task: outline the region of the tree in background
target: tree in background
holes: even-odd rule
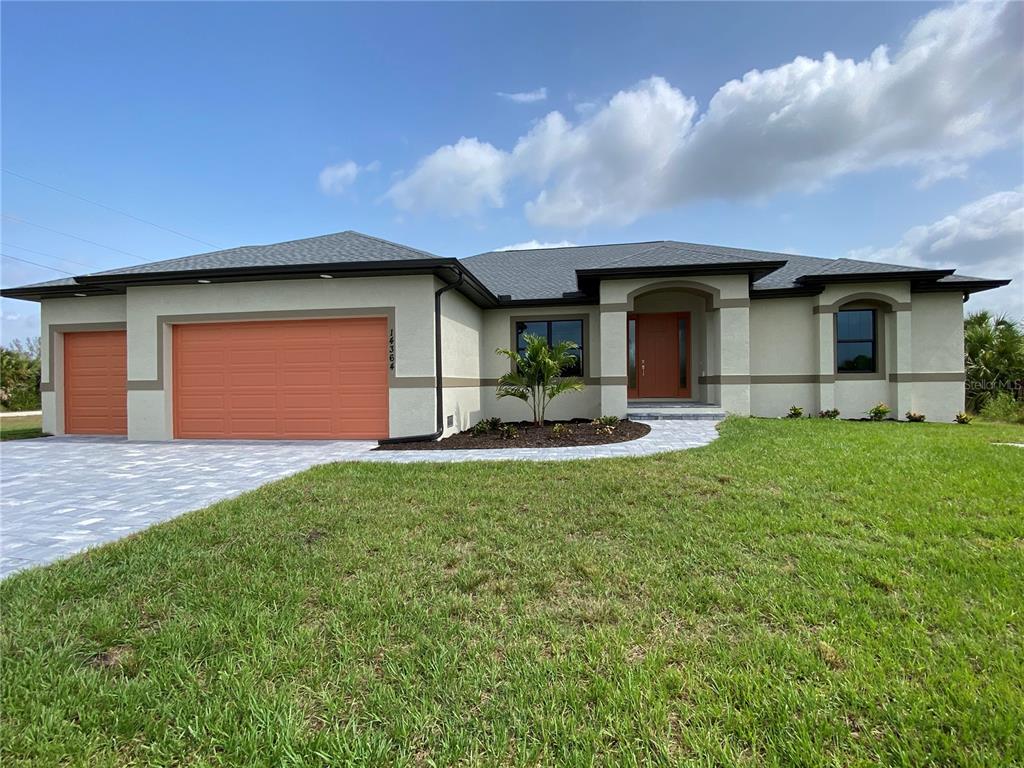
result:
[[[1018,401],[1024,398],[1024,330],[1019,323],[1004,316],[994,316],[985,310],[969,314],[964,323],[965,359],[967,407],[976,413],[1000,393],[1005,392]]]
[[[16,340],[8,346],[0,346],[0,406],[9,411],[39,410],[40,406],[40,339],[36,337],[23,340]]]

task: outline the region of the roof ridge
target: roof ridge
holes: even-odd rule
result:
[[[443,258],[431,252],[416,248],[392,241],[350,229],[345,231],[332,234],[349,234],[361,237],[365,239],[371,240],[413,252],[422,254],[431,258]],[[305,238],[308,239],[317,239],[315,238]]]
[[[652,241],[652,243],[649,247],[641,249],[632,253],[604,264],[601,268],[606,269],[612,267],[621,262],[632,259],[642,254],[656,249],[674,241]]]
[[[486,255],[500,253],[524,253],[553,250],[567,250],[585,248],[592,248],[613,247],[629,245],[636,245],[659,244],[673,242],[668,240],[657,240],[653,241],[646,241],[611,243],[581,244],[562,246],[553,246],[545,248],[504,249],[506,250],[495,249],[463,257],[459,260],[464,260]]]

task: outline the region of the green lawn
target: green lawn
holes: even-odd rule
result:
[[[21,416],[0,418],[0,440],[26,439],[43,436],[41,425],[41,416]]]
[[[1,583],[2,765],[581,765],[1006,765],[1024,762],[1024,450],[990,443],[1024,439],[1022,427],[734,419],[723,424],[722,437],[708,448],[644,459],[555,464],[384,465],[352,464],[320,467],[55,566],[23,573]]]

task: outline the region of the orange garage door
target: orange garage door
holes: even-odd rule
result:
[[[127,433],[126,383],[127,379],[126,331],[103,331],[65,333],[63,341],[64,351],[64,394],[65,432],[71,434],[112,434],[123,435]]]
[[[327,320],[278,321],[177,325],[173,327],[174,436],[182,438],[379,438],[388,437],[388,351],[386,318],[352,318]]]

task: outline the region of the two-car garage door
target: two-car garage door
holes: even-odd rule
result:
[[[180,438],[280,438],[284,439],[379,438],[388,437],[388,325],[386,317],[189,324],[173,326],[173,436]],[[65,431],[70,434],[127,434],[127,353],[125,331],[64,333],[64,385]]]
[[[173,375],[174,435],[180,438],[379,438],[388,437],[388,364],[387,319],[363,318],[189,324],[173,326]]]

